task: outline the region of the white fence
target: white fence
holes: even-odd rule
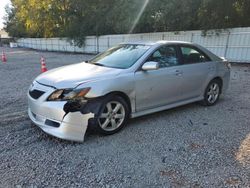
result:
[[[110,35],[100,36],[98,37],[94,36],[90,36],[86,37],[85,46],[81,48],[74,45],[66,39],[54,38],[23,38],[18,40],[18,46],[40,50],[55,51],[69,52],[92,53],[97,53],[102,52],[111,47],[115,45],[123,42],[132,41],[151,41],[166,40],[187,41],[196,43],[201,45],[205,47],[213,52],[219,56],[225,57],[233,62],[243,62],[250,63],[250,27],[245,28],[236,28],[224,30],[218,33],[214,32],[208,32],[204,37],[202,31],[191,31],[169,32],[148,33],[136,34]]]

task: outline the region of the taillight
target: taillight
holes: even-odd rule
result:
[[[231,69],[231,63],[227,62],[229,61],[224,61],[223,64],[229,69]]]
[[[231,70],[231,63],[229,62],[228,61],[225,57],[221,57],[221,58],[223,62],[229,70],[230,68]]]

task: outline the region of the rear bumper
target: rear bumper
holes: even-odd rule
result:
[[[47,97],[56,89],[50,88],[42,88],[45,86],[36,85],[37,89],[43,90],[46,93],[37,100],[33,99],[28,93],[28,113],[29,117],[33,123],[39,127],[45,132],[53,136],[63,139],[67,140],[83,142],[85,133],[87,129],[89,119],[93,118],[94,114],[90,113],[86,114],[82,114],[81,112],[74,112],[66,114],[63,109],[66,102],[59,101],[51,102],[46,101]]]
[[[226,93],[226,92],[229,87],[230,82],[230,78],[231,72],[230,71],[226,71],[223,77],[223,81],[222,94]]]

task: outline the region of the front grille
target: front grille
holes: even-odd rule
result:
[[[37,99],[41,97],[45,92],[38,90],[32,90],[34,91],[29,91],[29,95],[34,99]]]

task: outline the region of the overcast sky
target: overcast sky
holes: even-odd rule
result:
[[[10,0],[0,0],[0,29],[4,28],[3,27],[3,17],[5,14],[5,6],[8,4],[10,4]]]

